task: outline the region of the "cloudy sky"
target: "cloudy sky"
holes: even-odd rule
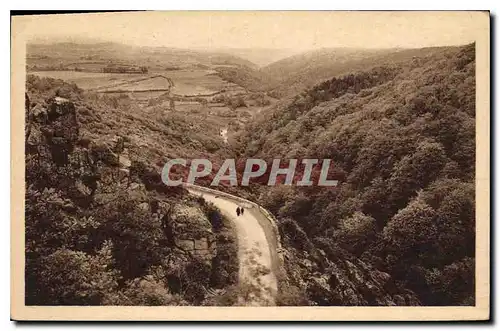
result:
[[[21,33],[27,38],[40,41],[78,39],[109,41],[145,46],[162,46],[184,48],[270,48],[309,49],[325,47],[360,47],[367,48],[416,47],[465,44],[474,41],[478,32],[477,17],[482,13],[457,12],[297,12],[147,12],[92,14],[51,15],[20,17],[14,19]]]

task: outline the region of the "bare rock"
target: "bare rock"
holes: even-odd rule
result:
[[[192,254],[202,257],[207,260],[212,259],[215,255],[215,236],[212,230],[211,224],[199,207],[183,205],[175,205],[168,211],[169,219],[166,225],[168,234],[170,232],[176,246]]]
[[[390,275],[374,268],[362,261],[354,257],[340,257],[330,260],[326,255],[319,252],[314,257],[292,248],[288,248],[284,260],[288,280],[305,290],[311,305],[360,306],[387,306],[420,305],[418,298],[414,293],[406,289],[398,287],[393,281]]]

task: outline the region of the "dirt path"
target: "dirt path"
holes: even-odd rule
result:
[[[242,203],[237,204],[236,202],[223,196],[219,196],[196,189],[196,187],[191,187],[187,190],[194,195],[202,195],[205,200],[212,203],[219,208],[226,217],[233,221],[237,232],[239,251],[240,266],[239,271],[239,281],[241,288],[242,295],[240,298],[240,304],[248,306],[262,306],[275,305],[275,298],[277,290],[277,280],[275,275],[272,270],[272,262],[269,243],[267,241],[264,231],[257,220],[252,214],[259,211],[253,210],[251,205],[246,205]],[[236,208],[242,205],[245,209],[244,215],[236,216]]]

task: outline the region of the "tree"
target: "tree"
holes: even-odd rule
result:
[[[388,186],[390,193],[390,200],[393,204],[393,208],[396,210],[404,206],[411,197],[416,195],[417,191],[424,187],[438,176],[441,170],[444,166],[446,162],[446,156],[442,145],[431,140],[425,140],[418,144],[415,153],[403,157],[399,163],[395,166],[393,174],[389,180]]]
[[[431,184],[426,190],[422,192],[421,197],[437,211],[436,225],[438,233],[438,237],[434,245],[435,251],[432,257],[432,261],[437,262],[441,265],[445,265],[462,258],[465,256],[475,256],[475,198],[474,185],[471,183],[465,183],[456,179],[440,179]]]
[[[113,305],[149,306],[173,306],[188,305],[188,302],[182,299],[180,295],[170,293],[163,283],[157,280],[155,280],[153,276],[149,275],[142,278],[138,278],[131,280],[126,283],[125,287],[115,298],[116,302],[112,302]]]
[[[334,232],[334,239],[341,247],[350,252],[359,255],[365,250],[368,245],[376,239],[376,223],[374,218],[357,211],[350,217],[342,219],[339,223],[339,229]]]
[[[127,279],[137,278],[143,276],[149,267],[160,263],[163,255],[167,254],[168,249],[160,220],[152,218],[150,212],[141,208],[135,199],[123,195],[118,197],[117,202],[105,206],[100,212],[102,223],[100,231],[113,241],[114,245],[113,250],[113,254],[123,276]]]
[[[119,274],[113,267],[114,262],[112,256],[112,243],[109,241],[104,243],[97,255],[90,255],[84,252],[68,250],[63,248],[44,258],[40,274],[40,285],[43,289],[44,303],[52,305],[96,305],[103,304],[107,297],[114,294],[117,290],[119,278]]]
[[[416,247],[433,243],[437,236],[436,217],[436,211],[422,200],[420,197],[411,202],[403,209],[398,212],[387,224],[383,231],[383,237],[389,244],[392,250],[398,254],[402,254],[411,249],[415,249]]]

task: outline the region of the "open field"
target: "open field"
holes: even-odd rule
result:
[[[206,95],[224,91],[232,91],[242,88],[224,80],[218,76],[216,71],[212,70],[194,69],[186,69],[182,70],[169,71],[162,73],[169,77],[174,81],[175,85],[172,90],[173,93],[177,95],[187,96]]]
[[[177,83],[172,90],[172,91],[175,95],[184,96],[201,96],[212,95],[217,93],[221,91],[219,90],[214,90],[208,89],[205,87],[197,85],[193,85],[182,83]]]
[[[125,83],[129,81],[148,77],[148,74],[129,74],[88,72],[66,71],[38,71],[29,73],[42,77],[47,77],[64,80],[76,84],[81,88],[87,90],[101,88],[116,84]]]
[[[204,132],[219,141],[223,140],[219,135],[220,128],[225,128],[230,138],[237,131],[257,113],[261,110],[261,107],[255,107],[252,100],[247,98],[247,91],[239,85],[224,80],[213,70],[202,68],[192,68],[177,70],[150,70],[147,74],[113,73],[68,71],[36,71],[30,73],[42,77],[49,77],[74,83],[84,90],[95,92],[102,96],[118,99],[117,104],[128,103],[127,111],[134,109],[143,114],[156,114],[153,116],[169,116],[174,111],[177,116],[187,116],[191,122],[205,122]],[[241,95],[246,101],[246,105],[232,109],[227,102],[236,96]],[[175,99],[175,111],[171,106],[169,99],[169,95]],[[214,99],[214,95],[222,97],[223,102]]]
[[[171,88],[173,94],[181,96],[201,96],[212,95],[222,91],[233,92],[244,91],[241,87],[223,80],[212,70],[196,69],[188,69],[184,70],[179,70],[152,72],[148,74],[110,73],[68,71],[42,71],[30,72],[33,74],[42,77],[49,77],[63,80],[77,84],[81,88],[88,90],[98,90],[98,92],[108,92],[115,91],[120,93],[125,92],[132,92],[151,90],[162,90]],[[165,77],[171,78],[174,83],[173,88]]]

